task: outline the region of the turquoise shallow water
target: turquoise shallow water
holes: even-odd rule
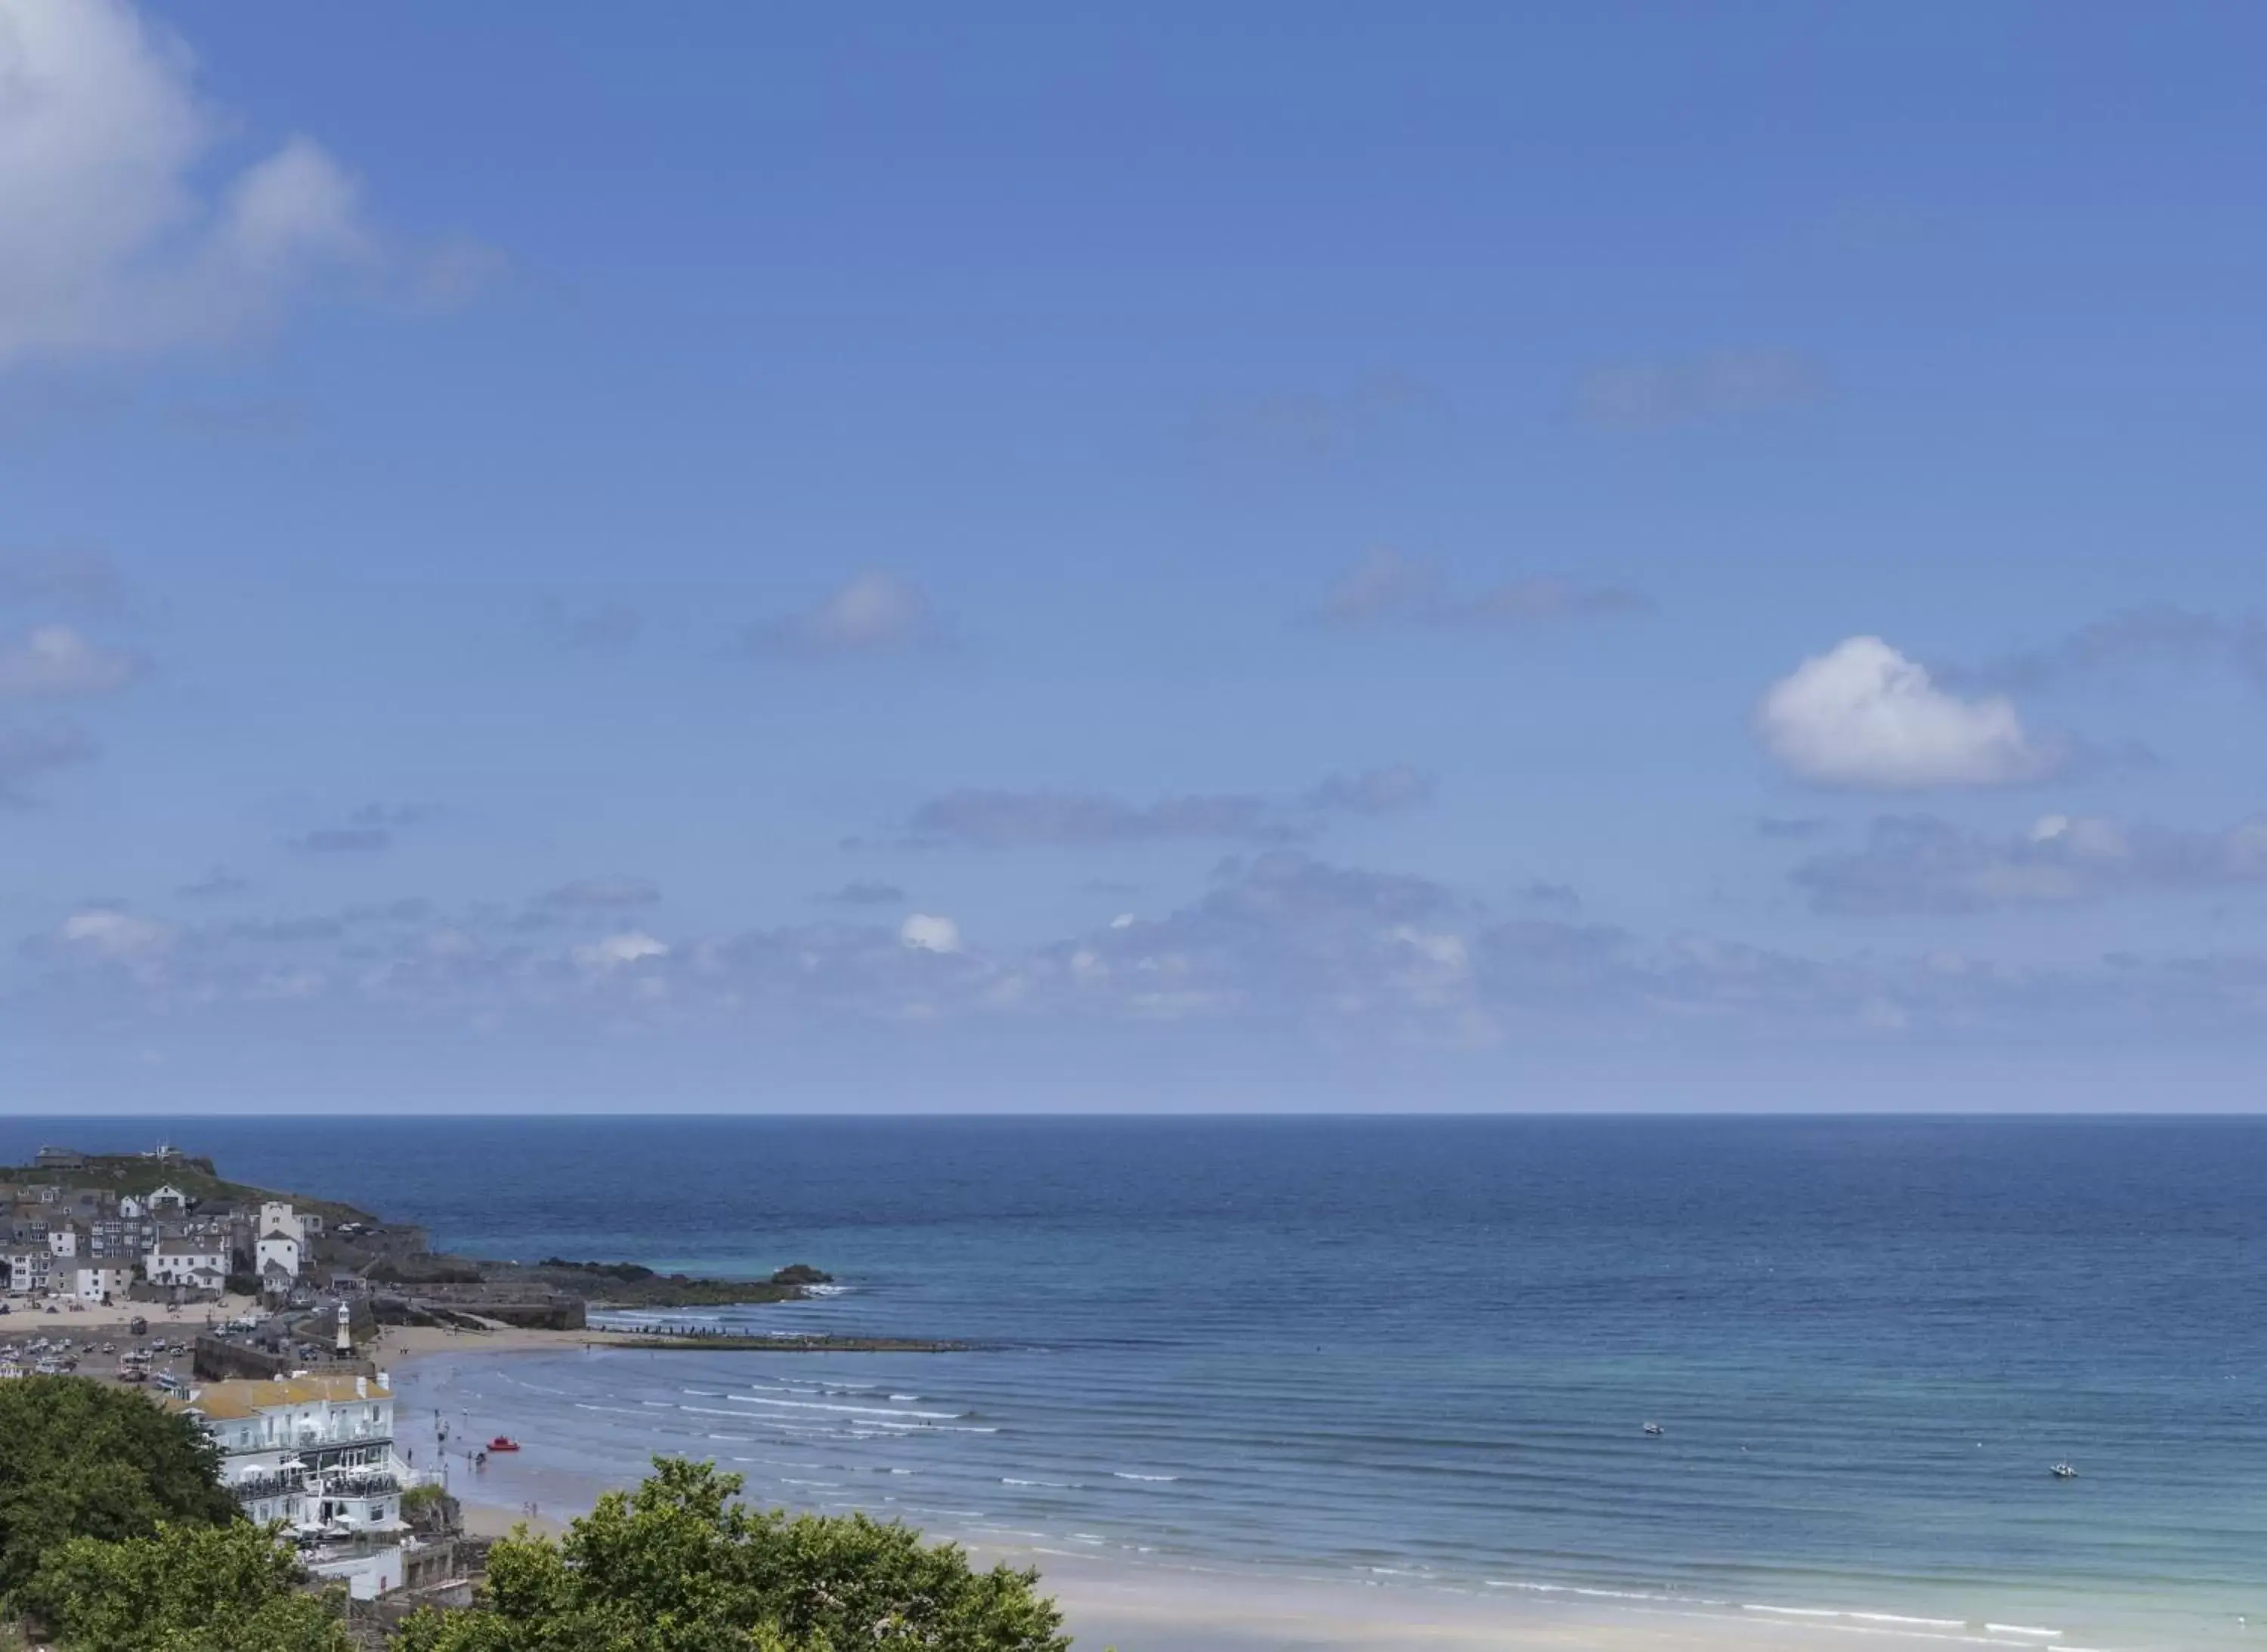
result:
[[[247,1178],[322,1190],[429,1223],[447,1245],[501,1255],[576,1254],[744,1272],[810,1259],[843,1278],[840,1296],[750,1314],[754,1323],[976,1338],[997,1347],[948,1356],[569,1355],[446,1362],[411,1380],[418,1407],[529,1443],[499,1500],[635,1473],[654,1450],[714,1455],[749,1476],[752,1494],[799,1506],[868,1508],[976,1537],[1487,1590],[1567,1589],[2058,1629],[2059,1644],[2212,1648],[2267,1642],[2267,1322],[2256,1274],[2267,1213],[2267,1123],[2251,1121],[1582,1120],[462,1120],[402,1126],[172,1121],[166,1129]],[[72,1125],[73,1141],[143,1140],[150,1126]],[[61,1125],[8,1124],[0,1148],[58,1134]]]

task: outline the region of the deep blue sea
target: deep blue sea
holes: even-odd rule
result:
[[[454,1119],[0,1121],[0,1158],[44,1141],[142,1147],[162,1132],[245,1179],[325,1193],[429,1225],[448,1248],[528,1259],[552,1253],[747,1274],[809,1260],[846,1287],[825,1302],[745,1311],[756,1325],[970,1338],[995,1347],[947,1356],[569,1354],[441,1362],[409,1379],[414,1407],[525,1440],[516,1491],[632,1479],[657,1450],[720,1457],[771,1502],[874,1510],[971,1538],[1487,1590],[1571,1589],[2060,1629],[2050,1643],[2140,1648],[2267,1645],[2267,1120]]]

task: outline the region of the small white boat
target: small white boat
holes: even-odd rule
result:
[[[1665,1435],[1665,1427],[1657,1421],[1647,1421],[1641,1427],[1645,1435],[1657,1437]]]
[[[2052,1477],[2060,1479],[2073,1479],[2078,1477],[2079,1472],[2075,1466],[2067,1461],[2063,1461],[2053,1464],[2050,1472]]]

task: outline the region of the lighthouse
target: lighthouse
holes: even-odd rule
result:
[[[349,1311],[348,1303],[342,1298],[337,1303],[336,1318],[337,1324],[335,1346],[337,1353],[343,1356],[350,1355],[353,1348],[349,1323]]]

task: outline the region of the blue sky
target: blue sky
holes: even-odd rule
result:
[[[0,1100],[19,1112],[243,1108],[2251,1107],[2267,1031],[2259,385],[2267,382],[2256,8],[755,8],[292,7],[0,0]]]

